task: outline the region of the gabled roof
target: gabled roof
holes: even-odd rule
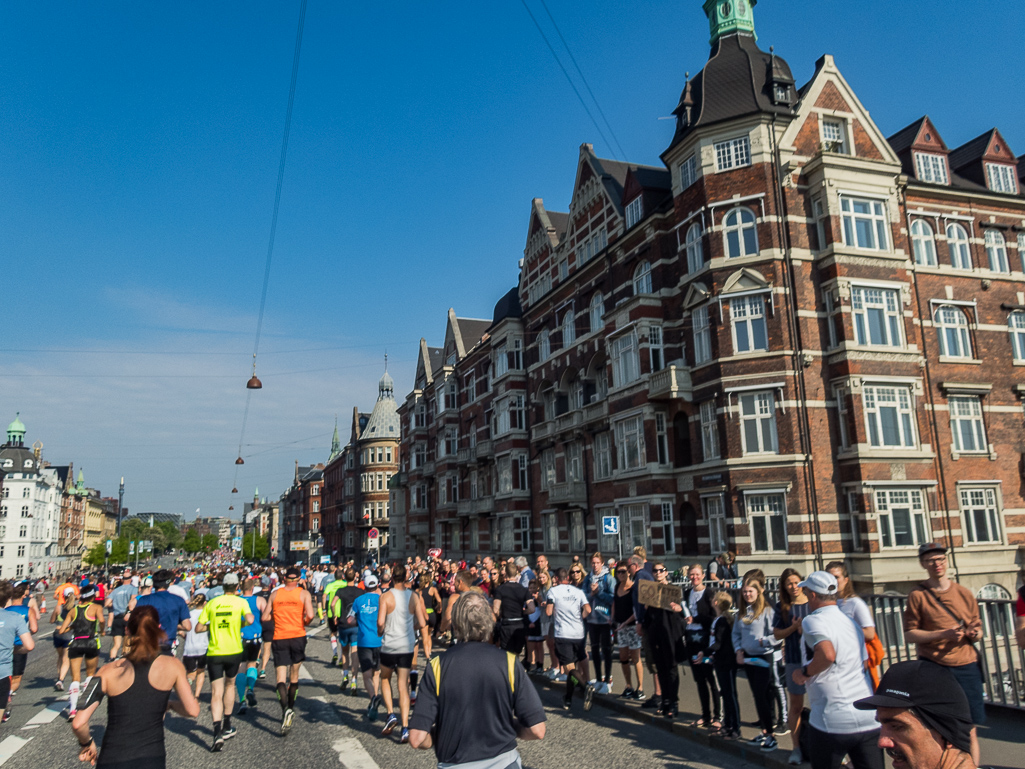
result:
[[[548,211],[547,215],[550,222],[558,239],[562,240],[565,235],[568,228],[569,220],[569,216],[568,212],[556,212]]]
[[[926,121],[926,116],[923,116],[908,126],[889,137],[887,141],[896,153],[899,153],[910,148],[917,138]]]
[[[952,169],[957,170],[962,168],[974,161],[980,161],[996,132],[995,127],[950,152],[949,159]]]
[[[441,369],[443,361],[443,348],[429,347],[424,338],[421,338],[419,350],[415,381],[423,380],[426,384],[432,383],[434,378],[435,372]]]
[[[460,318],[455,315],[454,309],[450,308],[448,312],[448,321],[444,351],[448,351],[450,344],[454,347],[457,360],[462,359],[481,339],[491,325],[491,321],[482,319]]]

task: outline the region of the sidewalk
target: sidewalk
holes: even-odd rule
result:
[[[594,695],[594,705],[611,709],[651,726],[669,731],[767,769],[789,769],[787,761],[792,745],[790,735],[778,737],[780,748],[771,753],[763,753],[758,747],[747,744],[744,740],[754,737],[759,730],[746,724],[754,719],[755,709],[749,686],[742,673],[738,677],[738,685],[743,741],[728,741],[711,735],[708,730],[690,727],[690,723],[700,718],[700,706],[694,680],[685,666],[681,666],[679,714],[672,722],[653,714],[652,710],[642,709],[639,703],[624,700],[612,695]],[[1025,765],[1022,759],[1022,735],[1025,731],[1025,712],[992,706],[987,708],[988,724],[979,728],[982,765],[994,769],[1018,769]],[[551,682],[544,675],[533,675],[534,684],[562,693],[566,685]],[[614,670],[615,692],[624,690],[619,666]],[[650,695],[654,690],[653,678],[645,669],[645,691]],[[574,704],[574,709],[582,713],[582,706]]]

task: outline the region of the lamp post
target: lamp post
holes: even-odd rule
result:
[[[119,503],[117,519],[117,537],[120,538],[120,534],[124,491],[124,477],[122,476],[120,480],[119,493]]]

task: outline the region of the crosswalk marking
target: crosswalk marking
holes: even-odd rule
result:
[[[55,702],[37,712],[22,728],[34,728],[51,722],[56,719],[63,707],[60,702]]]
[[[0,744],[0,766],[13,756],[33,738],[21,738],[13,735],[4,739]]]
[[[352,732],[347,728],[342,729],[343,736],[333,743],[332,747],[338,754],[340,763],[347,769],[380,769],[378,764],[376,763],[357,738],[344,736]]]

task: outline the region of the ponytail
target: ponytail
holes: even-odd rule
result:
[[[159,616],[155,608],[149,605],[134,608],[130,614],[126,627],[127,633],[130,638],[129,648],[125,655],[133,664],[147,663],[157,658],[161,652],[161,643],[167,638],[159,623]]]

